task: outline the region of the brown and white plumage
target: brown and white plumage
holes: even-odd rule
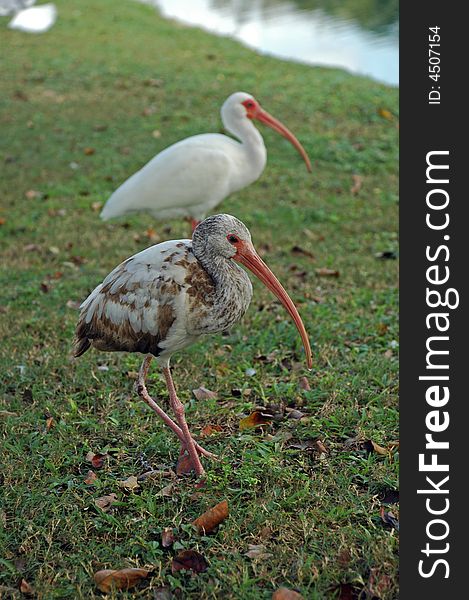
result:
[[[76,332],[75,356],[80,356],[92,346],[98,350],[137,352],[156,357],[166,377],[172,405],[179,423],[175,424],[148,395],[145,384],[150,358],[146,357],[140,373],[138,389],[140,394],[176,433],[191,456],[197,474],[204,473],[197,453],[205,453],[190,436],[185,422],[182,405],[176,395],[169,370],[169,359],[173,353],[193,343],[202,335],[224,331],[240,320],[248,308],[252,295],[252,285],[246,273],[236,262],[241,262],[260,278],[282,301],[298,327],[306,349],[308,365],[311,361],[311,352],[308,339],[300,318],[291,300],[276,278],[255,252],[248,229],[237,219],[229,215],[216,215],[205,219],[194,231],[193,239],[169,241],[151,247],[129,258],[113,270],[82,304]]]

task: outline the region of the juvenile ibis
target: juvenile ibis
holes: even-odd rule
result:
[[[220,134],[202,134],[189,137],[170,146],[158,154],[122,184],[109,198],[103,208],[100,217],[105,220],[135,212],[147,211],[157,219],[185,217],[191,220],[192,228],[228,195],[245,187],[258,179],[265,168],[267,155],[262,136],[253,124],[253,119],[266,124],[291,142],[305,161],[307,168],[311,172],[311,163],[303,147],[294,135],[280,122],[263,109],[252,95],[242,92],[236,92],[228,97],[221,109],[221,117],[225,129],[239,140]]]
[[[81,306],[76,332],[74,355],[78,358],[92,346],[98,350],[136,352],[145,354],[136,385],[138,394],[155,411],[180,439],[183,452],[187,451],[197,476],[205,473],[198,455],[213,456],[192,439],[185,418],[183,405],[177,396],[169,365],[171,355],[198,340],[201,336],[225,331],[242,318],[248,308],[252,295],[252,286],[248,275],[237,263],[244,265],[264,283],[278,298],[292,318],[300,334],[305,349],[308,368],[312,366],[311,349],[306,331],[297,309],[281,284],[255,251],[249,231],[241,221],[230,215],[220,214],[206,218],[194,230],[192,239],[167,241],[150,247],[127,259],[113,270],[91,293]],[[170,403],[176,422],[150,396],[146,387],[146,379],[153,356],[162,369],[168,390]]]

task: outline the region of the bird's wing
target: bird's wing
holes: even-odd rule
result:
[[[148,211],[158,218],[182,215],[191,215],[191,208],[203,205],[213,206],[230,193],[230,179],[237,153],[236,142],[225,136],[217,134],[205,134],[185,139],[169,147],[158,154],[141,169],[124,182],[110,197],[102,210],[101,217],[107,219],[138,211]]]
[[[188,283],[188,266],[201,267],[192,252],[190,239],[165,242],[151,247],[129,258],[113,270],[82,304],[76,332],[75,356],[80,356],[92,345],[98,349],[110,351],[117,350],[133,352],[151,353],[157,356],[168,346],[168,339],[179,349],[181,340],[187,337],[185,329],[185,314],[186,291],[191,288]]]

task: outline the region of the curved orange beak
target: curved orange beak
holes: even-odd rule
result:
[[[237,252],[233,259],[239,262],[245,266],[265,284],[278,298],[292,318],[298,330],[302,340],[306,355],[307,366],[309,370],[312,368],[312,352],[308,336],[301,318],[293,302],[279,281],[268,267],[257,254],[253,246],[249,242],[241,241],[236,244]]]
[[[248,112],[248,117],[255,119],[265,124],[277,132],[289,141],[297,150],[305,162],[308,171],[312,173],[312,168],[310,160],[305,150],[298,140],[290,130],[278,120],[276,119],[266,111],[259,106],[258,106],[256,111],[249,114]]]

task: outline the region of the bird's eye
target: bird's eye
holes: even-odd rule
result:
[[[246,104],[246,107],[249,108],[253,108],[254,104],[252,101],[248,101]]]
[[[239,242],[239,238],[236,235],[230,234],[227,237],[228,241],[232,244]]]

